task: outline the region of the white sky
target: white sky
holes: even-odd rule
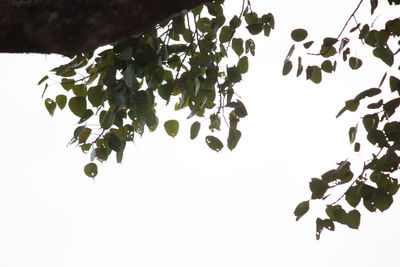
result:
[[[25,55],[0,55],[1,90],[0,107],[2,129],[0,133],[2,160],[0,164],[0,266],[10,267],[31,266],[98,266],[169,266],[174,267],[219,266],[339,266],[397,266],[399,241],[400,206],[396,201],[388,211],[371,215],[363,209],[360,230],[355,231],[339,225],[334,233],[324,230],[320,241],[315,241],[315,217],[322,214],[324,206],[317,202],[311,204],[312,211],[297,223],[292,213],[296,205],[310,196],[308,185],[310,178],[320,175],[340,161],[354,155],[348,142],[347,129],[356,123],[357,115],[345,114],[339,120],[334,117],[345,101],[360,91],[377,85],[385,69],[378,70],[374,61],[364,63],[365,69],[355,72],[342,62],[336,75],[325,75],[322,85],[316,86],[302,79],[281,76],[283,61],[291,44],[289,31],[300,26],[310,30],[309,34],[316,38],[336,36],[359,0],[329,2],[325,1],[294,1],[288,2],[252,0],[254,9],[260,13],[272,12],[276,19],[276,29],[268,39],[259,40],[255,58],[250,60],[250,72],[237,90],[248,108],[249,116],[241,122],[240,129],[243,135],[238,147],[232,152],[225,149],[217,154],[206,147],[203,136],[190,142],[189,129],[192,120],[183,124],[175,140],[166,135],[162,127],[162,120],[156,133],[146,134],[127,147],[122,165],[110,162],[101,165],[95,183],[84,175],[82,168],[89,161],[89,157],[73,146],[66,146],[71,137],[77,121],[69,111],[57,111],[53,119],[49,116],[40,97],[43,88],[34,85],[48,70],[62,62],[58,56]],[[186,110],[181,115],[170,112],[160,114],[163,120],[179,118],[187,116]],[[57,95],[61,90],[55,86],[48,88],[48,96]],[[231,5],[239,11],[241,1],[230,0]],[[369,12],[369,0],[360,12]],[[203,135],[208,134],[206,121],[203,125]],[[171,110],[172,106],[161,110]]]

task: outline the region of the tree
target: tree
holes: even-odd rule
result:
[[[244,1],[236,16],[227,19],[224,14],[223,0],[202,4],[189,11],[178,15],[169,20],[161,20],[176,12],[160,15],[159,19],[150,21],[147,33],[129,36],[146,28],[145,26],[136,31],[124,31],[126,39],[113,43],[111,48],[104,48],[97,54],[88,50],[78,50],[64,51],[65,56],[77,53],[68,63],[51,70],[55,75],[61,77],[60,83],[65,91],[53,99],[45,98],[45,106],[52,116],[57,108],[64,109],[67,104],[72,113],[79,117],[80,126],[75,129],[71,143],[77,143],[84,153],[90,153],[90,162],[83,168],[87,176],[94,178],[97,174],[97,164],[93,161],[105,161],[114,152],[117,162],[121,162],[126,143],[134,140],[136,134],[142,135],[146,131],[155,131],[159,123],[156,113],[157,94],[166,103],[175,103],[175,111],[189,107],[188,119],[207,116],[211,133],[205,138],[206,145],[218,152],[226,145],[231,151],[236,147],[242,135],[238,127],[240,120],[248,115],[245,106],[236,96],[235,86],[248,70],[249,56],[254,56],[256,46],[250,35],[261,34],[268,37],[275,24],[273,14],[259,15],[251,9],[250,1]],[[323,229],[334,230],[336,222],[358,229],[361,215],[357,208],[361,200],[368,211],[385,210],[389,208],[399,187],[396,175],[400,159],[396,152],[400,149],[400,125],[393,117],[400,102],[400,98],[386,96],[366,106],[373,112],[362,116],[362,123],[367,134],[367,139],[377,150],[364,164],[359,174],[354,177],[350,161],[342,160],[332,169],[310,181],[311,199],[301,202],[294,211],[297,221],[309,210],[310,200],[321,200],[326,202],[326,219],[316,218],[316,236],[318,240]],[[366,24],[358,22],[356,15],[364,0],[361,0],[337,37],[325,37],[317,53],[308,53],[307,59],[315,56],[322,62],[303,67],[302,52],[298,58],[296,76],[306,75],[306,79],[317,84],[321,82],[323,73],[335,73],[338,59],[348,63],[351,69],[358,70],[364,62],[354,54],[354,50],[367,45],[373,48],[372,55],[390,67],[394,66],[396,52],[392,52],[400,35],[400,20],[396,18],[387,20],[383,26],[376,25],[373,16],[378,4],[377,0],[370,0],[371,18]],[[392,92],[400,94],[400,81],[390,68],[382,77],[378,86],[365,90],[346,102],[337,117],[347,111],[355,112],[363,100],[380,96],[389,73],[388,84]],[[292,45],[284,62],[282,74],[287,76],[293,68],[293,55],[300,42],[305,50],[313,49],[313,41],[306,40],[308,33],[306,29],[294,29],[291,38],[297,43]],[[165,131],[172,137],[178,135],[180,123],[176,120],[170,120],[163,123]],[[361,141],[356,142],[357,124],[349,129],[349,139],[356,152],[360,151]],[[225,144],[212,133],[219,130],[225,123],[229,129]],[[190,139],[196,139],[201,127],[200,122],[194,121],[191,126]],[[238,59],[234,64],[227,58],[235,53]],[[95,44],[87,45],[89,50],[104,42],[100,41]],[[389,5],[399,5],[400,1],[388,0]],[[339,196],[332,201],[329,197],[332,193]],[[346,211],[341,205],[351,206],[351,211]],[[46,75],[39,83],[43,83],[50,77]],[[88,121],[99,125],[96,130]],[[206,1],[190,1],[189,5]],[[351,20],[356,21],[351,29]]]

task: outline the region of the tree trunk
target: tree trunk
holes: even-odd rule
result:
[[[55,53],[69,56],[80,53],[91,51],[100,46],[108,44],[145,31],[158,23],[179,13],[212,0],[0,0],[0,52],[21,53],[25,52],[44,53],[48,54]]]

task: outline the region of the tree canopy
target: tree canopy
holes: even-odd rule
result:
[[[181,123],[177,120],[170,120],[160,123],[157,114],[157,103],[165,103],[173,106],[175,110],[187,113],[187,119],[191,122],[189,139],[195,139],[204,126],[197,118],[207,118],[208,134],[205,139],[206,145],[217,152],[225,148],[232,150],[237,146],[242,136],[239,122],[248,115],[244,101],[238,97],[235,87],[248,71],[250,58],[256,54],[256,44],[251,36],[258,35],[269,37],[276,23],[272,13],[260,14],[252,9],[250,1],[243,0],[235,15],[228,17],[224,14],[224,0],[216,0],[201,4],[188,11],[182,12],[170,19],[153,21],[145,33],[131,32],[123,39],[95,51],[77,51],[73,49],[70,62],[55,68],[38,82],[44,85],[44,96],[48,88],[47,79],[53,76],[58,77],[61,85],[60,92],[55,98],[45,98],[45,106],[52,117],[58,109],[68,108],[77,118],[79,125],[74,131],[70,144],[76,143],[84,153],[88,153],[89,161],[83,169],[87,176],[94,178],[98,172],[97,162],[103,162],[115,155],[117,163],[122,161],[126,144],[133,141],[137,136],[163,128],[172,139],[178,134]],[[386,72],[379,75],[377,84],[363,90],[345,103],[343,108],[338,111],[337,118],[348,112],[356,112],[361,104],[367,103],[367,111],[348,131],[349,140],[356,154],[361,150],[361,146],[372,153],[356,171],[348,159],[339,160],[335,167],[310,181],[311,198],[299,203],[293,212],[297,220],[307,213],[311,203],[320,200],[326,207],[325,216],[316,219],[316,238],[319,239],[323,229],[334,230],[336,222],[355,229],[360,225],[361,205],[369,212],[384,211],[389,208],[399,187],[397,177],[400,160],[400,124],[396,119],[396,110],[400,103],[400,80],[397,76],[396,56],[400,50],[400,19],[396,17],[385,20],[383,24],[375,22],[374,12],[379,4],[386,5],[388,10],[400,2],[395,0],[382,1],[372,0],[367,3],[361,0],[351,14],[337,36],[326,37],[316,41],[308,40],[308,30],[300,28],[292,30],[293,43],[282,65],[282,75],[288,75],[293,71],[297,77],[303,77],[316,84],[321,83],[323,75],[335,73],[338,61],[346,62],[354,72],[363,66],[363,59],[357,56],[360,49],[366,49],[388,68]],[[358,21],[356,12],[361,8],[369,8],[371,16],[368,21]],[[214,134],[223,127],[227,127],[227,135],[223,141]],[[365,139],[356,134],[365,131]],[[391,93],[382,93],[388,87]]]

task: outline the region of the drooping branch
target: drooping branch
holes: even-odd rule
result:
[[[0,0],[0,52],[21,53],[55,53],[69,56],[79,53],[91,51],[100,46],[123,39],[130,36],[144,32],[162,21],[202,3],[210,2],[213,0],[56,0]]]

